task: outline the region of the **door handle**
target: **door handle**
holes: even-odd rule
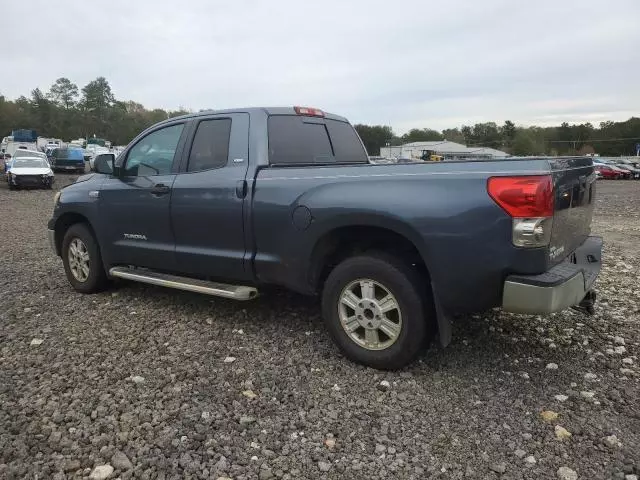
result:
[[[247,184],[246,180],[241,180],[237,182],[236,187],[236,193],[237,197],[242,199],[246,197],[247,191]]]
[[[150,191],[152,195],[164,195],[170,192],[170,187],[166,185],[160,183],[153,186]]]

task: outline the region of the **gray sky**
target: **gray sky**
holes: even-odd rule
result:
[[[46,92],[57,77],[66,76],[81,87],[97,76],[106,76],[117,99],[138,101],[149,108],[220,108],[261,105],[309,105],[347,116],[353,123],[388,124],[400,133],[414,127],[446,128],[483,121],[510,119],[524,125],[625,119],[640,114],[640,0],[537,0],[533,3],[510,0],[413,0],[332,0],[314,1],[288,0],[182,0],[104,0],[9,1],[2,8],[2,32],[0,92],[11,99],[39,87]]]

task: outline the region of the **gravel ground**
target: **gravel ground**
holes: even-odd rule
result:
[[[54,191],[8,191],[5,183],[0,185],[1,224],[0,295],[0,478],[197,478],[268,479],[333,478],[366,479],[390,478],[633,479],[640,473],[640,255],[640,182],[600,181],[594,230],[605,237],[605,265],[597,285],[600,301],[594,318],[572,311],[537,318],[494,312],[462,319],[455,325],[453,342],[447,349],[430,348],[416,364],[400,372],[384,373],[351,364],[340,356],[323,329],[316,301],[288,294],[273,294],[245,304],[137,284],[123,284],[103,294],[84,296],[73,292],[65,278],[61,262],[49,252],[45,233]],[[71,176],[57,175],[57,188],[72,180]]]

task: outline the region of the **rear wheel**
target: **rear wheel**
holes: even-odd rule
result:
[[[322,301],[325,323],[332,337],[345,356],[358,363],[380,369],[395,369],[403,367],[415,358],[433,331],[434,319],[430,302],[423,293],[428,290],[423,279],[414,269],[397,258],[388,255],[374,253],[350,258],[335,267],[325,282]]]
[[[69,281],[75,290],[84,293],[92,293],[100,291],[107,285],[107,278],[102,263],[99,246],[87,225],[79,223],[71,226],[67,231],[64,237],[62,245],[62,257],[66,275]]]

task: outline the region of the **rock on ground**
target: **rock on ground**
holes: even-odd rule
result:
[[[110,475],[114,472],[114,468],[110,465],[106,464],[108,465],[103,465],[97,466],[92,470],[89,476],[89,480],[104,480],[110,477]]]
[[[578,476],[577,472],[568,467],[560,467],[557,471],[557,477],[561,480],[577,480]]]
[[[344,478],[348,479],[499,478],[534,480],[556,478],[559,465],[576,470],[581,479],[619,479],[640,473],[640,432],[638,426],[640,326],[640,182],[599,181],[592,231],[605,237],[603,269],[597,281],[598,305],[592,318],[572,310],[550,315],[522,316],[495,310],[455,318],[450,346],[425,350],[415,363],[398,371],[381,372],[353,364],[344,358],[330,340],[320,316],[317,299],[270,289],[254,301],[243,303],[134,283],[117,283],[94,295],[81,295],[68,286],[60,259],[50,253],[45,231],[55,191],[10,190],[0,180],[0,205],[7,221],[0,223],[0,299],[0,479],[88,478],[96,466],[112,466],[111,479],[259,479]],[[567,441],[556,441],[554,426],[559,423],[574,434]],[[56,190],[71,181],[72,175],[56,174]],[[538,413],[551,409],[559,418],[545,423]],[[603,439],[614,434],[622,446],[608,447]],[[117,452],[125,453],[133,468],[118,460]],[[586,371],[597,376],[596,381],[584,381]],[[560,365],[556,371],[545,369],[551,361]],[[136,385],[130,376],[144,377],[144,382]],[[327,473],[320,470],[321,461],[331,466]],[[590,398],[581,397],[580,390],[594,393]],[[39,345],[29,345],[33,338],[45,340]],[[625,354],[616,354],[614,347],[625,347]],[[560,394],[569,397],[563,402],[553,397]],[[614,341],[615,335],[624,339],[624,345]],[[232,354],[237,361],[223,363]],[[520,459],[515,450],[527,453]]]
[[[111,458],[111,463],[113,467],[122,471],[125,471],[133,469],[133,465],[127,456],[122,452],[118,450],[113,455]]]

